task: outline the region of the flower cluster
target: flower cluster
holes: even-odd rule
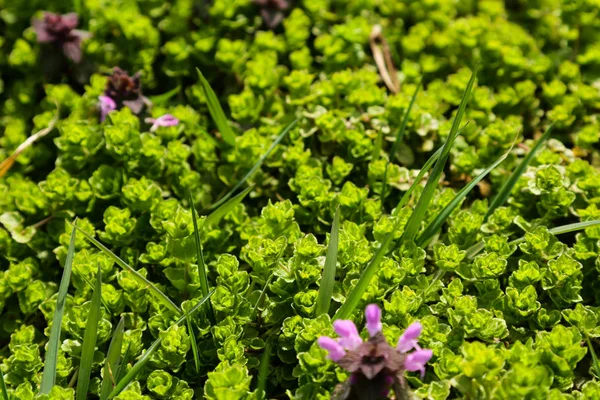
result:
[[[318,340],[318,344],[329,353],[328,357],[349,372],[351,376],[347,384],[339,388],[338,392],[345,393],[346,398],[373,398],[366,396],[362,397],[361,393],[370,393],[374,390],[379,390],[381,394],[380,398],[386,398],[391,386],[397,393],[406,391],[406,385],[403,377],[404,371],[419,371],[423,378],[425,373],[425,365],[432,356],[432,351],[428,349],[422,349],[417,342],[422,330],[422,325],[418,322],[412,323],[400,337],[396,349],[389,345],[383,336],[381,318],[381,310],[377,305],[371,304],[365,309],[366,328],[370,338],[364,343],[355,325],[351,320],[336,320],[333,325],[335,332],[341,337],[337,340],[322,335]]]
[[[49,12],[45,12],[42,19],[33,19],[32,24],[37,36],[38,43],[49,43],[54,45],[61,49],[65,56],[77,63],[81,61],[82,57],[81,42],[92,35],[87,32],[75,29],[78,25],[78,16],[75,12],[62,15]]]

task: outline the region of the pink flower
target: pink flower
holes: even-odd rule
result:
[[[422,331],[422,325],[418,322],[414,322],[416,323],[411,324],[400,337],[398,343],[397,348],[399,352],[405,353],[413,349],[413,348],[420,349],[418,345],[418,338]]]
[[[349,350],[353,350],[363,343],[363,342],[354,323],[349,320],[336,320],[333,325],[335,331],[341,338],[339,342],[345,349]]]
[[[328,357],[351,374],[349,378],[345,383],[339,385],[335,392],[345,393],[346,398],[362,398],[367,394],[380,394],[378,398],[385,398],[392,389],[398,398],[404,398],[407,385],[404,376],[405,371],[420,372],[421,378],[425,377],[425,364],[431,359],[433,352],[429,349],[421,349],[418,343],[418,339],[423,329],[422,325],[418,322],[411,324],[400,337],[396,347],[390,346],[382,332],[381,310],[377,305],[371,304],[365,310],[366,327],[370,337],[366,342],[362,340],[354,323],[349,320],[336,320],[333,324],[333,328],[340,338],[336,340],[329,337],[323,336],[318,339],[319,346],[329,352]]]
[[[404,364],[404,368],[408,371],[420,371],[421,377],[423,378],[425,374],[425,364],[431,359],[432,355],[432,350],[426,349],[418,350],[407,355]]]
[[[152,132],[156,131],[160,127],[164,127],[175,126],[179,124],[179,120],[170,114],[165,114],[155,119],[153,118],[146,118],[144,122],[152,124],[150,131]]]
[[[117,106],[115,102],[112,98],[108,96],[103,95],[98,98],[100,102],[101,120],[103,122],[110,111],[116,110]]]
[[[340,344],[335,340],[326,336],[323,336],[318,339],[318,343],[320,347],[328,351],[329,353],[329,357],[332,361],[336,362],[342,359],[346,354],[344,349],[341,344]]]
[[[376,304],[371,304],[366,307],[365,313],[366,323],[366,327],[369,333],[370,337],[372,337],[382,330],[381,315],[381,310]]]

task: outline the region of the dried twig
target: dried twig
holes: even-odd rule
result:
[[[382,79],[388,88],[393,93],[398,93],[400,90],[400,83],[398,80],[397,71],[392,60],[388,44],[382,34],[382,30],[380,25],[374,25],[370,37],[370,44],[374,59]]]
[[[10,156],[1,163],[0,164],[0,177],[4,176],[12,166],[20,154],[38,140],[42,138],[53,130],[59,118],[59,108],[57,104],[57,109],[55,117],[51,121],[49,125],[45,128],[32,135],[19,145],[12,155]]]

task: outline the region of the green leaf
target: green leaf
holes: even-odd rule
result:
[[[388,161],[385,168],[383,180],[383,184],[380,196],[382,203],[383,208],[383,201],[385,198],[385,194],[387,187],[387,175],[389,166],[394,156],[396,155],[398,147],[404,136],[410,113],[416,100],[416,98],[421,87],[422,81],[420,81],[415,90],[405,114],[400,127],[397,133],[395,141],[390,152]]]
[[[271,337],[267,340],[260,362],[259,371],[257,383],[257,387],[259,395],[263,393],[263,399],[267,399],[266,392],[266,388],[268,376],[269,375],[270,355],[272,346],[272,342]]]
[[[315,311],[315,316],[318,316],[329,311],[335,280],[336,268],[338,251],[339,231],[339,205],[336,210],[331,230],[324,268],[318,294]]]
[[[117,379],[116,373],[117,374],[121,360],[122,341],[124,332],[124,319],[122,316],[113,334],[108,350],[105,362],[103,368],[103,379],[99,396],[101,400],[106,400],[116,383]]]
[[[586,342],[590,350],[590,351],[592,358],[592,364],[594,368],[597,377],[600,377],[600,364],[596,353],[593,347],[593,345],[587,333],[588,332],[584,332]]]
[[[118,369],[115,375],[115,383],[113,386],[113,391],[115,386],[116,388],[116,383],[121,381],[124,377],[127,371],[127,365],[129,361],[131,350],[131,343],[130,343],[123,354],[123,356],[120,363],[118,367]]]
[[[397,221],[391,232],[386,237],[379,247],[375,255],[370,262],[361,275],[356,285],[349,294],[344,303],[338,310],[334,316],[333,320],[342,319],[348,319],[351,317],[352,313],[359,303],[362,296],[368,288],[371,280],[376,273],[379,265],[381,261],[387,252],[394,236],[394,232],[399,228],[400,220]]]
[[[181,309],[174,303],[161,291],[152,283],[130,266],[97,240],[81,229],[75,226],[76,229],[80,232],[93,244],[100,250],[118,264],[118,265],[132,274],[133,279],[147,287],[150,293],[156,297],[165,306],[180,316],[182,313]]]
[[[163,339],[159,336],[152,344],[142,355],[135,364],[125,375],[122,379],[120,379],[116,386],[107,398],[112,399],[120,393],[135,379],[137,375],[144,367],[151,357],[154,352],[157,351]],[[172,325],[178,325],[184,321],[189,317],[192,317],[200,308],[212,295],[214,292],[214,288],[208,295],[204,297],[186,313],[185,313]]]
[[[171,90],[165,93],[158,95],[154,96],[150,96],[149,99],[152,102],[153,106],[159,106],[164,104],[175,95],[179,93],[181,89],[181,85],[178,85],[178,86]]]
[[[494,197],[484,218],[484,223],[494,211],[505,203],[509,197],[514,187],[523,173],[524,173],[531,161],[542,145],[549,137],[554,126],[553,122],[547,129],[540,139],[536,142],[534,146],[525,157],[513,172],[509,178],[504,183],[495,197]]]
[[[416,244],[422,247],[427,242],[435,235],[452,212],[476,185],[486,176],[501,163],[504,161],[512,149],[512,145],[511,148],[490,166],[482,172],[457,193],[450,203],[443,208],[436,217],[425,229],[418,237],[416,240]]]
[[[61,341],[60,340],[62,321],[69,286],[75,247],[75,240],[77,229],[77,222],[75,219],[71,235],[64,268],[58,293],[56,306],[53,319],[47,350],[45,357],[44,367],[40,389],[40,394],[48,394],[54,385],[56,377],[56,371],[58,352]]]
[[[265,160],[270,154],[277,145],[286,137],[290,130],[294,128],[298,121],[297,118],[285,128],[282,132],[273,142],[267,151],[260,158],[254,165],[246,175],[221,199],[210,208],[212,209],[217,208],[226,201],[242,186],[244,182],[248,179],[260,168],[262,164]]]
[[[377,268],[383,257],[386,254],[395,232],[400,228],[400,220],[398,220],[391,231],[381,244],[373,258],[363,272],[356,285],[346,299],[346,301],[335,314],[334,319],[345,319],[349,318],[353,311],[360,301],[360,299],[368,287],[370,281],[377,271]],[[405,193],[394,211],[392,215],[397,215],[400,209],[406,205],[412,193],[416,188],[423,177],[442,153],[443,148],[441,147],[427,161],[410,187]]]
[[[548,231],[554,235],[559,235],[561,234],[573,232],[600,225],[600,220],[594,220],[590,221],[587,221],[570,224],[565,225],[549,229]],[[508,243],[511,244],[518,244],[523,242],[526,240],[525,236],[519,238]]]
[[[441,146],[428,160],[424,165],[415,179],[409,188],[404,194],[400,201],[396,207],[393,213],[394,216],[407,204],[410,199],[410,197],[425,175],[441,154],[443,149]]]
[[[475,80],[479,65],[477,64],[472,73],[471,77],[463,94],[457,113],[455,117],[448,137],[444,144],[442,152],[435,164],[417,204],[406,225],[401,241],[403,242],[415,240],[414,239],[423,220],[425,213],[434,194],[455,140],[458,135],[459,129]]]
[[[215,225],[219,222],[221,218],[228,214],[233,208],[239,204],[254,187],[254,184],[232,198],[208,215],[205,221],[205,226]]]
[[[2,400],[9,400],[7,389],[4,378],[4,375],[1,371],[0,374],[0,393],[2,396]]]
[[[573,232],[600,225],[600,220],[593,220],[591,221],[587,221],[570,224],[565,225],[549,229],[548,231],[553,234],[556,235]],[[474,258],[485,246],[484,241],[480,241],[472,246],[466,250],[466,254],[465,258],[470,259]],[[511,245],[514,245],[522,243],[527,239],[523,236],[508,243]]]
[[[190,190],[188,189],[190,205],[191,207],[192,217],[194,229],[195,244],[197,256],[197,262],[199,274],[200,282],[200,287],[202,295],[204,296],[208,295],[209,289],[208,276],[207,278],[205,263],[204,259],[202,246],[197,221],[197,214],[193,200],[192,194]],[[209,302],[208,307],[209,317],[212,323],[215,324],[214,315]]]
[[[235,134],[230,125],[218,100],[216,95],[199,69],[196,68],[201,84],[202,88],[206,98],[209,112],[215,123],[225,142],[231,146],[235,145]]]
[[[83,343],[76,390],[76,400],[85,400],[88,396],[88,392],[97,339],[98,331],[98,323],[101,316],[101,292],[102,272],[99,264],[98,269],[95,288],[92,297],[90,309],[87,318],[86,327],[84,333]]]

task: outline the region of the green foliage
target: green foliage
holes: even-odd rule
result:
[[[407,383],[418,398],[589,399],[600,398],[598,359],[600,295],[600,120],[598,7],[593,1],[427,2],[356,0],[293,0],[271,30],[270,10],[251,0],[82,1],[0,1],[0,162],[6,159],[36,132],[52,127],[49,134],[23,150],[0,180],[0,397],[12,399],[249,399],[265,398],[328,399],[336,385],[347,378],[314,342],[320,335],[331,335],[331,315],[359,320],[367,303],[383,306],[385,332],[395,337],[414,320],[423,324],[422,345],[435,353],[424,377],[407,373]],[[82,63],[66,60],[52,43],[40,43],[31,22],[45,12],[78,12],[78,29],[92,34],[81,42]],[[98,97],[104,94],[108,76],[116,66],[140,75],[142,94],[151,101],[138,113],[121,103],[101,123]],[[369,44],[374,25],[381,26],[401,88],[392,94],[384,83]],[[155,121],[168,113],[179,121],[175,126],[156,126]],[[78,377],[89,374],[87,389],[75,390]],[[89,340],[94,314],[97,318],[95,346]],[[96,292],[98,267],[103,278]]]

